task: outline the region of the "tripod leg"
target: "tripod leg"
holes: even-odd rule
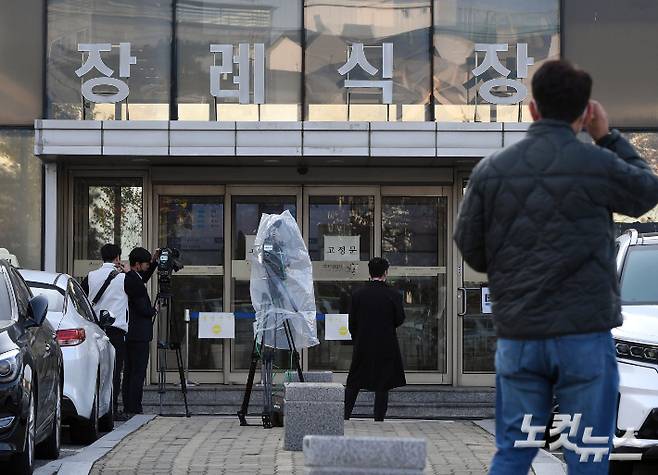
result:
[[[248,411],[248,407],[252,390],[256,367],[259,359],[257,349],[257,340],[255,337],[252,349],[250,369],[249,370],[246,386],[242,404],[240,409],[237,414],[240,421],[240,426],[247,426],[248,424],[246,418]]]
[[[158,369],[158,381],[159,403],[159,414],[163,416],[163,401],[166,390],[165,386],[166,384],[166,349],[161,347],[158,342],[157,355],[159,360]]]
[[[284,328],[289,347],[293,354],[293,362],[298,374],[299,382],[304,382],[304,378],[300,363],[300,357],[295,344],[293,334],[290,325],[289,320],[286,319],[284,323]]]
[[[190,417],[190,414],[187,397],[187,387],[183,365],[183,361],[181,349],[180,345],[176,344],[175,349],[176,354],[178,371],[184,403],[185,409],[185,413],[186,417]]]
[[[261,370],[262,372],[263,386],[264,404],[262,418],[264,428],[267,429],[272,428],[272,415],[273,411],[272,396],[272,369],[274,353],[274,349],[272,348],[266,347],[263,352],[263,361]]]

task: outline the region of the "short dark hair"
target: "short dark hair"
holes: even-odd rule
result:
[[[120,247],[115,244],[109,243],[102,246],[100,251],[103,262],[111,262],[121,255],[121,251]]]
[[[133,266],[138,263],[151,262],[152,256],[150,252],[144,248],[140,247],[136,247],[130,252],[129,257],[130,265]]]
[[[370,277],[375,278],[382,277],[389,268],[389,262],[384,258],[379,257],[375,257],[369,261],[368,265]]]
[[[544,63],[534,74],[532,80],[532,94],[542,118],[559,120],[572,123],[582,115],[589,102],[592,88],[592,78],[587,72],[575,67],[569,62],[565,60],[552,60]]]

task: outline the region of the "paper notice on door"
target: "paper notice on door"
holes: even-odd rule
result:
[[[231,339],[235,338],[235,321],[233,313],[215,312],[199,312],[198,325],[198,339]]]
[[[348,325],[348,314],[325,314],[325,340],[329,341],[336,340],[352,340]]]
[[[246,261],[250,261],[254,252],[255,242],[256,235],[245,235],[245,259]]]
[[[324,261],[360,261],[360,236],[332,236],[324,235]]]
[[[490,289],[487,287],[481,287],[481,313],[486,314],[492,314],[492,304],[490,294]]]

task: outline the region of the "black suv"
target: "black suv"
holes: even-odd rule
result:
[[[56,341],[54,330],[46,320],[48,301],[44,296],[33,297],[30,290],[16,270],[4,260],[0,260],[0,473],[31,474],[33,469],[35,450],[41,457],[55,459],[60,455],[61,405],[63,381],[63,365],[61,351]]]

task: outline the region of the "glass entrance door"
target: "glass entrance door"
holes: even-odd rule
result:
[[[496,346],[496,338],[492,315],[483,311],[482,288],[487,286],[487,275],[476,272],[466,264],[455,245],[454,249],[457,268],[455,286],[457,290],[455,307],[456,311],[459,343],[458,352],[458,381],[460,385],[494,386],[495,382],[494,358]],[[462,199],[467,185],[467,176],[458,176],[458,182],[462,186],[456,186],[455,192],[460,203]]]
[[[224,187],[206,186],[185,187],[169,186],[155,188],[155,212],[157,247],[166,247],[179,249],[185,267],[173,275],[171,284],[172,300],[168,323],[163,312],[158,317],[158,338],[181,343],[184,358],[190,371],[190,382],[223,382],[224,339],[198,339],[198,324],[199,312],[224,312]],[[167,358],[168,370],[176,370],[174,353]],[[190,311],[190,322],[187,330],[184,319],[186,310]],[[157,292],[157,276],[154,276],[153,289]],[[152,365],[152,372],[155,377],[156,365]],[[186,339],[186,329],[189,333]]]
[[[230,203],[231,217],[231,250],[230,311],[234,312],[236,327],[235,339],[231,343],[231,360],[229,380],[243,384],[250,365],[254,338],[253,327],[255,312],[251,304],[250,287],[250,262],[254,241],[262,214],[279,214],[287,210],[299,221],[299,209],[301,202],[301,190],[297,187],[229,187],[227,197]],[[276,351],[274,366],[279,370],[289,369],[290,364],[290,355],[284,351]]]

